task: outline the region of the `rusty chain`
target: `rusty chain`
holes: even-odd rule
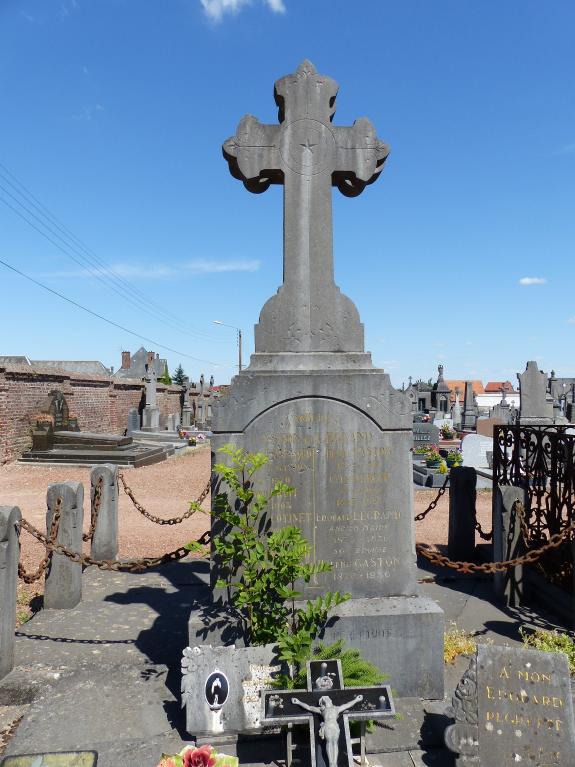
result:
[[[136,509],[145,517],[156,524],[163,525],[173,525],[178,524],[191,517],[198,510],[201,504],[209,494],[211,487],[211,479],[209,479],[203,491],[195,502],[191,502],[189,510],[180,516],[166,519],[152,514],[145,509],[136,499],[132,490],[127,484],[123,474],[119,472],[118,477],[126,494],[131,500]]]
[[[485,534],[480,523],[476,518],[475,525],[475,529],[483,541],[491,541],[493,538],[493,531]]]
[[[493,574],[503,572],[507,569],[527,564],[534,564],[549,551],[559,548],[562,544],[575,530],[575,520],[560,533],[552,535],[547,543],[540,548],[532,550],[521,556],[507,560],[478,564],[468,562],[454,561],[434,550],[425,544],[416,544],[416,551],[433,564],[454,569],[463,574],[478,572]],[[521,517],[524,512],[523,504],[517,500],[515,504],[516,514]]]
[[[20,561],[18,564],[18,575],[26,584],[31,584],[40,579],[44,574],[50,560],[51,552],[49,546],[55,545],[58,533],[61,514],[62,497],[58,497],[55,506],[50,528],[49,537],[43,536],[46,548],[46,554],[42,559],[36,571],[32,573],[27,573]],[[20,529],[25,529],[29,532],[34,527],[24,519],[21,519],[19,523]]]
[[[426,517],[428,513],[435,509],[439,501],[446,491],[447,489],[449,479],[449,475],[446,475],[445,481],[441,488],[440,487],[436,497],[429,505],[426,510],[418,514],[414,517],[414,521],[418,522],[422,520]]]
[[[123,572],[140,572],[170,562],[180,560],[190,553],[191,549],[186,547],[180,547],[168,553],[155,557],[145,557],[135,560],[126,561],[116,560],[96,560],[86,554],[72,551],[48,537],[24,519],[20,521],[20,527],[28,532],[45,546],[48,552],[61,554],[73,562],[86,567],[94,566],[101,570],[109,570]],[[200,545],[207,545],[211,538],[211,532],[206,530],[194,543]]]
[[[2,756],[7,746],[19,725],[23,718],[25,714],[21,714],[10,724],[0,731],[0,756]]]
[[[91,541],[94,535],[97,523],[98,516],[101,504],[102,494],[103,476],[100,476],[94,490],[94,497],[91,506],[91,516],[90,527],[87,533],[83,534],[83,541],[86,542]]]

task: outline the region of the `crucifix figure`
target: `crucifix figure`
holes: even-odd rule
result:
[[[310,661],[307,665],[307,690],[263,691],[263,724],[308,724],[311,754],[311,767],[353,767],[352,741],[349,728],[349,720],[359,721],[364,725],[367,720],[393,716],[395,711],[390,688],[386,685],[361,688],[344,688],[340,660],[325,661]],[[292,739],[291,730],[288,734],[287,766],[291,765]],[[362,763],[365,763],[364,727],[360,740]]]
[[[275,99],[279,109],[279,125],[263,125],[253,116],[247,115],[240,121],[235,135],[224,143],[223,152],[233,176],[241,180],[250,192],[262,193],[272,184],[284,185],[284,257],[283,284],[262,310],[255,334],[255,353],[292,352],[363,352],[363,326],[353,302],[339,291],[334,281],[332,243],[332,186],[336,186],[345,196],[356,196],[377,179],[389,152],[388,147],[376,137],[375,130],[368,118],[360,118],[350,127],[332,126],[338,85],[333,79],[318,74],[310,61],[303,61],[294,74],[283,77],[275,83]]]

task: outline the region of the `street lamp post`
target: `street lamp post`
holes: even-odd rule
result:
[[[216,324],[231,328],[237,331],[238,351],[238,371],[241,372],[242,370],[242,332],[240,328],[225,323],[214,319],[213,323]]]

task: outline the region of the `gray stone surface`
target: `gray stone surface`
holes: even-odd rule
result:
[[[465,466],[472,467],[476,469],[487,468],[488,466],[487,452],[493,452],[493,438],[479,434],[468,434],[463,438],[461,450],[463,458],[463,463]]]
[[[22,517],[19,507],[13,506],[0,506],[0,680],[12,670],[14,662],[14,633],[16,622],[16,609],[18,574],[18,564],[20,551],[17,525]]]
[[[96,493],[96,489],[100,487],[100,497],[97,521],[91,544],[91,557],[98,560],[116,559],[118,552],[118,466],[111,464],[105,464],[94,468],[91,472],[91,506],[93,510]]]
[[[473,561],[475,550],[476,496],[477,474],[475,468],[462,466],[454,468],[450,471],[449,496],[448,556],[455,561]]]
[[[566,767],[575,763],[575,728],[569,671],[566,657],[562,654],[552,654],[531,650],[480,645],[453,698],[453,707],[456,723],[446,729],[445,740],[450,750],[458,754],[457,765],[479,764],[483,767],[514,767],[518,764],[533,764],[545,767],[556,765]]]
[[[182,703],[186,709],[186,731],[193,736],[208,735],[213,738],[224,733],[229,734],[261,729],[261,708],[259,692],[265,680],[269,685],[270,673],[275,656],[273,646],[253,647],[218,646],[205,645],[184,648],[182,660]],[[217,699],[218,690],[223,691]]]
[[[457,429],[461,428],[462,422],[462,413],[460,400],[459,395],[459,391],[456,387],[455,392],[455,400],[452,409],[451,414],[454,428]]]
[[[473,385],[471,381],[465,381],[464,403],[464,407],[462,419],[462,428],[465,430],[473,430],[476,424],[477,414],[473,389]]]
[[[355,305],[342,294],[334,283],[332,245],[332,184],[348,196],[356,196],[379,176],[389,151],[386,145],[377,139],[372,124],[365,118],[358,119],[351,128],[335,127],[332,123],[338,86],[331,78],[318,74],[310,61],[303,61],[294,74],[282,78],[275,83],[275,97],[280,109],[280,126],[262,124],[249,114],[240,121],[235,135],[224,143],[224,153],[233,176],[243,181],[247,189],[253,192],[264,192],[271,183],[284,185],[284,282],[277,295],[268,300],[261,313],[255,336],[255,352],[358,351],[363,350],[363,330]]]
[[[141,423],[140,415],[137,408],[130,408],[128,415],[128,420],[127,433],[129,437],[133,434],[131,433],[140,429]]]
[[[547,392],[547,378],[544,372],[539,370],[536,361],[528,361],[524,372],[517,375],[519,381],[520,401],[520,423],[527,425],[547,425],[553,423],[553,399]]]
[[[525,505],[527,501],[527,493],[525,488],[510,486],[498,486],[494,491],[492,512],[493,534],[493,561],[503,561],[512,559],[525,553],[525,548],[518,519],[514,507],[517,502]],[[522,602],[524,593],[523,574],[523,566],[507,569],[504,573],[495,573],[494,578],[494,587],[496,595],[510,605],[518,605]]]
[[[160,428],[160,410],[157,404],[157,378],[156,369],[153,364],[146,364],[145,390],[146,404],[142,416],[142,431],[158,432]]]
[[[412,427],[413,441],[413,447],[436,445],[439,443],[440,435],[439,427],[431,423],[415,422]]]
[[[60,518],[57,541],[71,551],[82,552],[82,537],[84,489],[80,482],[68,482],[63,483],[51,484],[48,489],[47,500],[46,528],[49,533],[57,501],[61,499]],[[45,577],[44,604],[45,608],[68,609],[75,607],[82,600],[82,565],[72,561],[63,555],[53,552]]]
[[[330,621],[322,636],[322,641],[330,643],[342,638],[348,646],[360,649],[363,656],[372,662],[384,673],[389,675],[389,682],[400,697],[418,696],[431,699],[442,698],[444,693],[443,668],[443,647],[444,619],[443,612],[436,602],[424,597],[394,597],[390,598],[353,599],[340,605],[332,612],[337,619]]]

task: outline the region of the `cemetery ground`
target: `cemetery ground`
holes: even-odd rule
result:
[[[9,685],[0,690],[0,730],[24,717],[12,736],[7,754],[92,748],[99,752],[98,767],[122,767],[136,763],[154,767],[162,751],[176,752],[188,739],[180,706],[179,663],[182,649],[187,643],[187,615],[207,594],[208,570],[206,561],[192,558],[141,574],[85,570],[83,601],[73,610],[41,610],[17,629],[16,666]],[[446,624],[477,634],[480,642],[518,645],[520,625],[553,627],[554,623],[529,610],[503,610],[492,603],[489,578],[463,576],[430,567],[420,558],[417,575],[424,594],[437,601],[445,612]],[[398,701],[403,718],[376,729],[371,738],[370,764],[394,767],[453,764],[441,741],[446,724],[445,707],[469,660],[465,656],[446,666],[446,698],[440,702]],[[137,499],[152,513],[165,517],[181,514],[205,486],[210,466],[210,448],[202,447],[165,462],[140,469],[122,470]],[[208,520],[200,514],[178,526],[156,526],[139,514],[125,494],[120,493],[120,558],[164,553],[205,531]],[[41,528],[44,524],[46,487],[50,482],[74,480],[89,484],[89,469],[77,467],[39,467],[14,464],[0,468],[0,492],[7,503],[19,504],[25,517]],[[416,525],[416,540],[446,550],[449,498],[447,492],[433,512]],[[42,554],[41,547],[22,533],[22,559],[27,569],[35,568]],[[477,492],[478,519],[484,529],[490,529],[491,491]],[[414,491],[414,514],[425,510],[437,491]],[[247,745],[241,763],[255,764],[258,760]],[[271,751],[266,764],[283,755]],[[22,595],[41,592],[41,587],[33,587]],[[375,755],[393,748],[396,752]],[[202,506],[209,510],[209,497]]]

